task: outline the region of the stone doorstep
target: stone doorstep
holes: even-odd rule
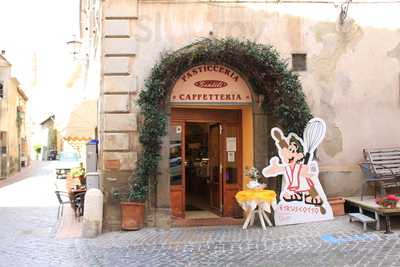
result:
[[[203,226],[208,226],[229,225],[241,225],[244,223],[244,219],[237,219],[230,217],[223,217],[219,218],[208,218],[190,219],[172,218],[172,227],[184,227]]]

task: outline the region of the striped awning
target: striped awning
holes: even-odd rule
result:
[[[73,144],[77,144],[82,145],[90,140],[95,139],[95,133],[97,125],[97,100],[89,100],[81,103],[70,113],[69,117],[68,122],[62,132],[63,139],[72,145]]]
[[[93,139],[92,137],[86,136],[88,137],[80,136],[66,136],[68,137],[64,137],[63,139],[68,142],[86,142]]]

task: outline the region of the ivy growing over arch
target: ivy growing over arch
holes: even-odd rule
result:
[[[247,79],[251,87],[256,94],[264,96],[262,106],[266,112],[270,113],[285,132],[291,132],[301,133],[308,121],[312,117],[297,75],[288,69],[287,63],[272,46],[257,43],[250,41],[227,38],[225,39],[202,39],[176,51],[163,53],[157,64],[153,67],[149,76],[145,83],[145,88],[140,93],[138,101],[143,119],[139,134],[139,140],[143,147],[138,160],[135,172],[135,185],[136,191],[138,200],[144,200],[149,179],[155,181],[158,171],[162,138],[166,133],[167,120],[165,108],[168,95],[175,82],[184,71],[193,66],[207,63],[224,64],[240,71]]]

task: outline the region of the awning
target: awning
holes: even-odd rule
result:
[[[97,125],[97,100],[88,100],[79,104],[70,114],[66,127],[62,130],[61,134],[64,140],[71,144],[75,148],[79,149],[79,146],[86,143],[90,140],[95,139],[95,133]]]

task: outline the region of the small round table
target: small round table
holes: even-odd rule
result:
[[[267,225],[272,226],[272,224],[265,212],[271,213],[271,204],[276,203],[276,193],[271,190],[254,189],[250,190],[246,190],[240,191],[234,196],[239,204],[248,214],[244,223],[243,229],[247,229],[248,225],[253,225],[254,221],[255,213],[258,213],[261,224],[263,229],[266,230],[264,219],[269,224]]]

